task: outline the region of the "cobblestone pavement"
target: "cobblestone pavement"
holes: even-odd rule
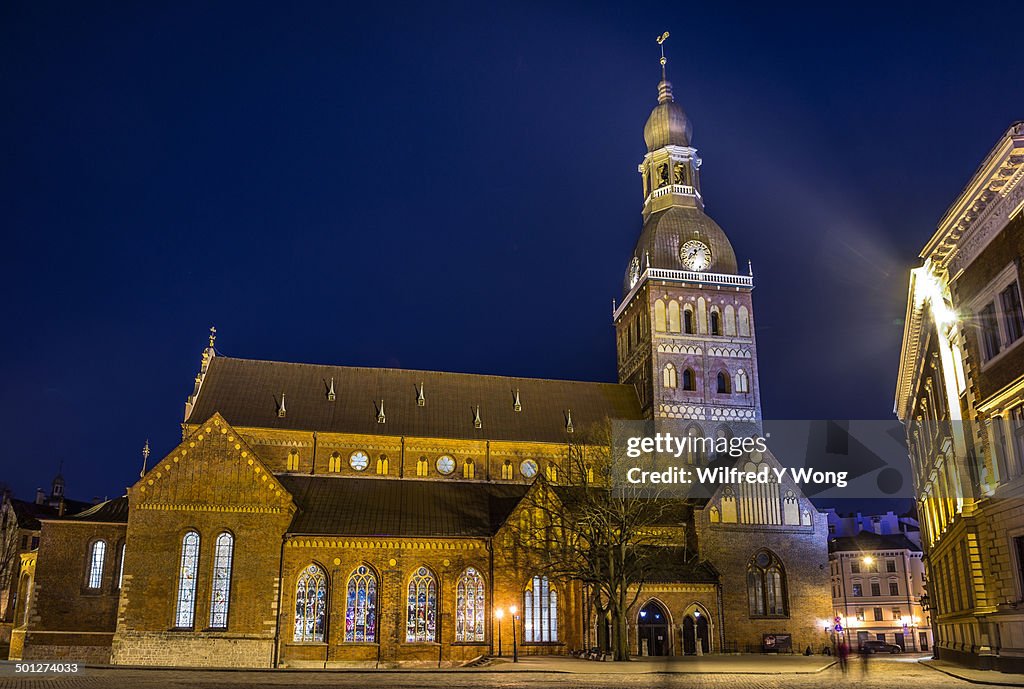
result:
[[[844,675],[837,666],[812,674],[688,674],[648,673],[580,674],[545,672],[430,671],[414,672],[310,672],[302,671],[250,672],[114,669],[87,669],[83,676],[54,678],[0,678],[0,689],[14,688],[23,689],[178,689],[213,689],[243,687],[266,689],[298,687],[338,687],[424,689],[469,689],[480,687],[503,689],[570,687],[574,689],[691,688],[695,689],[736,687],[746,689],[818,689],[840,685],[870,689],[902,689],[976,686],[916,663],[919,656],[873,657],[865,674],[857,659],[853,659],[848,673]]]

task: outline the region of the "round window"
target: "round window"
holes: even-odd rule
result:
[[[358,471],[362,471],[366,469],[369,464],[369,459],[366,453],[362,451],[357,451],[352,453],[349,459],[349,463],[352,468]]]
[[[761,552],[756,555],[755,561],[758,567],[765,568],[771,563],[771,559],[769,555],[765,552]]]
[[[443,455],[436,461],[436,467],[439,473],[446,475],[451,474],[455,468],[455,460],[451,457],[447,455]]]
[[[538,473],[538,465],[533,459],[525,459],[520,466],[520,470],[523,476],[527,478],[532,478]]]

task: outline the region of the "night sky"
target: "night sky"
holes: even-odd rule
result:
[[[118,3],[10,1],[0,4],[0,221],[4,227],[0,424],[5,439],[0,476],[21,498],[46,485],[62,460],[70,497],[116,496],[136,477],[147,437],[159,457],[174,447],[209,325],[217,325],[221,353],[250,358],[613,381],[616,376],[611,308],[640,228],[642,127],[657,98],[659,32],[670,30],[668,75],[693,124],[708,212],[729,234],[742,266],[752,259],[764,414],[770,418],[891,418],[908,272],[942,214],[1004,129],[1024,115],[1024,92],[1012,48],[1015,5],[839,6],[719,3],[519,4],[171,2]]]

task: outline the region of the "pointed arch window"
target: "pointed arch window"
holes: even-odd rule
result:
[[[342,463],[342,459],[340,453],[335,452],[330,455],[329,460],[329,472],[333,473],[341,471]]]
[[[750,331],[749,312],[746,306],[741,305],[738,310],[737,322],[738,328],[738,334],[743,337],[750,337]]]
[[[416,571],[408,583],[406,642],[436,642],[436,626],[437,588],[436,577],[428,568],[421,566]]]
[[[106,541],[98,540],[91,545],[90,551],[88,577],[87,587],[91,589],[97,589],[101,588],[106,548]]]
[[[689,304],[684,308],[683,315],[683,320],[684,332],[688,334],[692,334],[695,332],[694,323],[694,314],[693,309]]]
[[[715,335],[721,335],[721,319],[719,311],[716,309],[712,310],[710,314],[710,334]]]
[[[736,391],[740,393],[749,393],[749,381],[747,373],[743,369],[737,370],[736,381]]]
[[[684,370],[682,378],[683,382],[682,388],[686,391],[696,391],[696,379],[695,372],[689,367]]]
[[[198,532],[190,531],[184,535],[182,541],[176,607],[175,627],[183,629],[191,629],[194,625],[196,581],[198,568],[200,539]]]
[[[216,539],[214,553],[210,616],[210,628],[227,628],[231,583],[234,538],[230,532],[223,532]]]
[[[512,462],[506,459],[501,468],[501,478],[504,480],[510,480],[513,478],[513,474],[514,470]]]
[[[381,454],[378,458],[376,462],[376,473],[379,475],[388,475],[389,471],[389,459],[386,454]]]
[[[557,483],[558,479],[558,468],[556,464],[552,462],[547,464],[545,471],[545,475],[548,481],[552,483]]]
[[[417,462],[416,476],[421,477],[425,477],[428,475],[429,467],[428,462],[425,456],[421,456]]]
[[[299,455],[298,451],[294,449],[288,452],[287,459],[287,471],[297,471],[299,468]]]
[[[731,304],[727,304],[724,310],[724,331],[726,336],[735,336],[737,333],[736,324],[735,307]]]
[[[786,588],[787,584],[784,568],[778,557],[770,550],[760,550],[751,558],[747,569],[749,612],[750,617],[783,617],[788,615]]]
[[[720,394],[731,394],[731,382],[728,373],[725,371],[720,371],[717,375],[717,392]]]
[[[671,363],[667,363],[663,370],[663,386],[666,388],[676,388],[678,384],[677,373],[675,366]]]
[[[475,464],[472,458],[467,458],[464,463],[463,468],[463,477],[469,479],[475,478]]]
[[[483,578],[476,569],[471,567],[466,569],[458,581],[456,595],[456,642],[483,642],[485,638],[485,590]]]
[[[679,302],[674,299],[668,302],[668,331],[676,333],[680,332],[680,309]]]
[[[665,332],[666,328],[666,309],[665,302],[660,299],[655,301],[654,307],[655,319],[654,317],[655,325],[655,330],[658,332]]]
[[[704,454],[703,451],[704,446],[703,431],[698,426],[692,425],[687,431],[687,439],[688,439],[686,456],[688,464],[699,464],[703,463]]]
[[[126,550],[126,543],[122,542],[120,552],[119,566],[118,579],[118,583],[117,585],[118,589],[122,588],[124,569],[124,558]]]
[[[529,643],[537,643],[556,642],[558,638],[558,600],[557,591],[552,587],[546,576],[534,576],[524,594],[524,612],[523,616],[524,642]]]
[[[351,574],[348,580],[346,597],[345,634],[345,642],[376,642],[377,622],[377,578],[375,572],[369,567],[365,565],[359,565]]]
[[[309,564],[298,577],[296,587],[296,599],[294,635],[294,642],[323,642],[325,638],[327,600],[328,596],[326,572],[316,564]]]

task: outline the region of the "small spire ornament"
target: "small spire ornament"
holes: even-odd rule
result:
[[[417,392],[417,397],[416,401],[418,406],[422,407],[425,406],[424,383],[421,381],[418,387]]]
[[[385,414],[384,401],[382,398],[378,409],[377,420],[378,424],[382,424],[386,423],[386,418]]]
[[[210,326],[209,342],[209,346],[211,349],[214,348],[217,334],[216,326]]]
[[[147,469],[148,458],[151,453],[150,446],[148,438],[147,438],[144,445],[142,449],[142,453],[143,459],[142,468],[139,474],[140,478],[144,477]]]
[[[331,377],[327,394],[327,400],[331,402],[335,401],[336,397],[335,388],[335,382],[333,377]]]
[[[474,428],[478,429],[482,428],[482,420],[480,416],[480,409],[479,405],[476,405],[474,415]]]
[[[286,414],[285,393],[282,391],[280,403],[277,414],[279,418],[285,418]]]
[[[520,393],[519,388],[516,388],[514,392],[514,397],[513,410],[516,412],[520,412],[522,409],[520,398]]]

